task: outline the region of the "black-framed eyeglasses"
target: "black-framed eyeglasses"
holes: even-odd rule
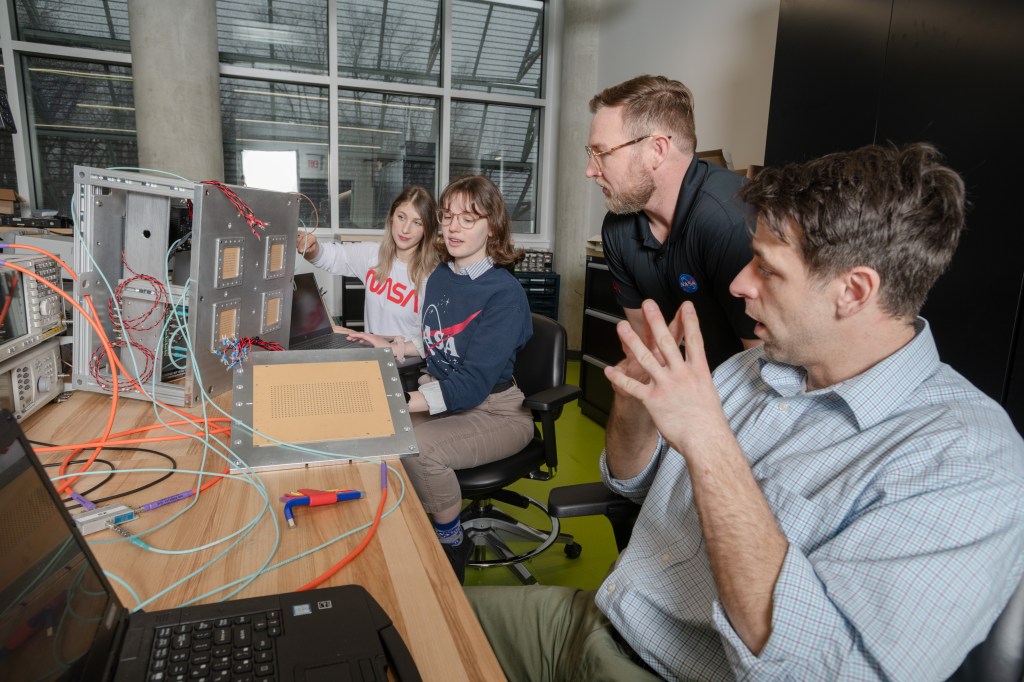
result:
[[[600,169],[600,157],[608,155],[618,150],[628,146],[634,145],[649,138],[657,136],[657,133],[651,133],[620,144],[603,151],[597,151],[588,145],[584,145],[589,159],[593,160]],[[667,139],[671,140],[673,136],[669,135]]]
[[[488,216],[481,216],[468,212],[455,213],[455,212],[439,209],[437,212],[437,219],[440,224],[446,226],[451,224],[453,219],[457,219],[460,226],[464,229],[470,229],[480,220]]]

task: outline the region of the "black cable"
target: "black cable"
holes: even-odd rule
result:
[[[103,450],[134,452],[144,452],[160,456],[169,461],[171,470],[159,478],[137,488],[119,493],[108,497],[90,501],[95,504],[99,504],[129,496],[150,488],[170,478],[177,469],[177,463],[174,458],[159,451],[145,448],[104,446]],[[30,444],[45,447],[56,447],[55,445],[39,441],[29,440]],[[112,478],[112,474],[87,492],[92,492]],[[67,507],[68,511],[82,507],[77,504]],[[103,461],[113,469],[117,468],[108,462],[98,459],[94,461]],[[86,460],[77,460],[69,463],[82,463]],[[52,464],[44,466],[56,466],[59,464]],[[88,493],[79,493],[84,496]]]
[[[94,461],[109,466],[110,473],[92,488],[79,494],[84,497],[102,486],[113,479],[116,466],[111,462],[97,457]],[[59,467],[61,464],[56,462],[42,465],[46,468]],[[73,460],[67,464],[85,464],[88,460],[84,459],[82,460]],[[68,500],[61,500],[66,503]]]

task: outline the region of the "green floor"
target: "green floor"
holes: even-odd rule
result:
[[[576,559],[566,558],[561,545],[555,545],[525,564],[541,584],[570,586],[591,589],[598,587],[617,554],[610,526],[604,516],[562,519],[562,531],[571,534],[583,548],[581,556]],[[546,504],[549,489],[554,487],[599,480],[598,460],[604,445],[604,428],[581,414],[578,404],[574,402],[567,406],[557,423],[559,465],[555,479],[546,482],[532,481],[520,481],[511,488]],[[465,585],[519,585],[518,579],[504,566],[482,569],[467,569]],[[524,521],[545,528],[543,521],[519,509],[513,508],[507,511]],[[567,382],[578,384],[579,362],[569,362]]]

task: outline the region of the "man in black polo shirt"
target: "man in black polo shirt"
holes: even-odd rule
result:
[[[644,328],[639,304],[647,297],[656,301],[667,321],[671,319],[684,300],[691,300],[696,307],[709,363],[712,369],[734,353],[760,342],[753,336],[753,321],[745,315],[743,301],[730,295],[728,285],[751,259],[747,227],[748,207],[735,196],[746,180],[736,173],[697,158],[692,94],[682,83],[659,76],[644,75],[606,89],[592,98],[589,106],[594,115],[587,147],[589,159],[586,174],[601,187],[609,211],[602,226],[603,249],[618,299],[631,326],[641,335]]]

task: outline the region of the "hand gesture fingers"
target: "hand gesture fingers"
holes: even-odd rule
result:
[[[620,367],[607,368],[606,375],[619,392],[641,402],[662,435],[681,453],[687,438],[695,433],[710,433],[705,429],[727,427],[722,415],[720,401],[708,367],[696,314],[691,302],[684,303],[671,322],[667,325],[658,307],[652,301],[644,301],[643,311],[647,343],[627,323],[620,323],[617,330],[624,347],[636,366],[628,373]],[[679,348],[680,339],[685,343],[685,355]],[[650,378],[641,382],[641,373]]]

